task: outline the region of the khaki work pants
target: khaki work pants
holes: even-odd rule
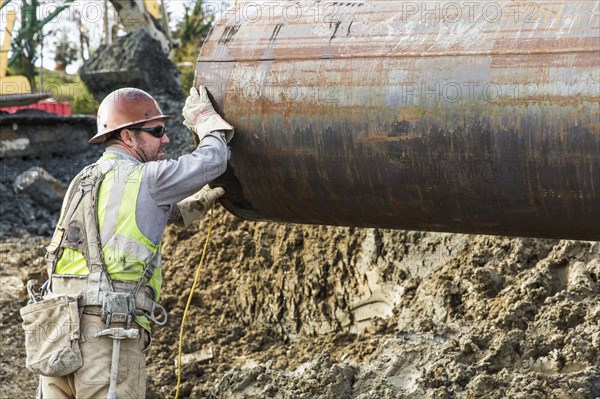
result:
[[[83,361],[83,366],[72,374],[62,377],[49,377],[41,376],[38,391],[38,398],[47,399],[106,399],[109,389],[113,344],[113,339],[107,336],[95,337],[98,332],[104,329],[104,324],[99,316],[83,314],[81,320],[81,336],[80,345]],[[145,351],[149,345],[150,338],[147,332],[134,323],[131,328],[140,328],[141,332],[139,339],[121,339],[116,397],[120,399],[135,398],[144,398],[146,393],[145,356]],[[113,323],[110,327],[124,327],[122,323]]]

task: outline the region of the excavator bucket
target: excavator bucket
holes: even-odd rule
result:
[[[138,71],[125,69],[117,69],[113,70],[107,69],[100,69],[102,70],[80,72],[81,79],[85,84],[88,90],[93,96],[99,102],[109,93],[119,88],[126,87],[146,88],[148,85]]]
[[[139,30],[118,39],[110,46],[101,46],[90,60],[80,68],[79,75],[89,91],[99,103],[107,95],[114,90],[125,87],[137,87],[154,95],[158,93],[168,93],[181,97],[178,81],[179,73],[176,67],[162,50],[159,44],[146,31]]]
[[[161,25],[162,20],[168,27],[167,18],[162,16],[161,8],[156,0],[145,0],[141,2],[110,0],[118,15],[119,19],[128,35],[117,39],[114,43],[100,47],[93,57],[80,70],[79,75],[96,100],[100,101],[109,93],[119,88],[126,87],[136,87],[154,94],[164,87],[173,86],[171,81],[165,78],[164,72],[165,68],[174,70],[171,74],[178,75],[177,70],[167,57],[172,47],[170,35]]]

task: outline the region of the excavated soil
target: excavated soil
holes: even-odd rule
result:
[[[181,398],[308,398],[313,399],[462,398],[594,398],[600,397],[600,243],[346,228],[321,227],[241,221],[218,206],[204,268],[186,321]],[[176,382],[175,364],[180,323],[208,227],[208,218],[184,230],[169,228],[165,234],[164,257],[165,286],[162,301],[170,316],[167,326],[156,329],[148,360],[148,398],[172,397]],[[42,279],[43,251],[47,238],[8,238],[2,243],[0,272],[2,325],[1,390],[3,397],[32,397],[36,377],[24,369],[23,345],[18,308],[25,304],[24,282],[30,278]]]
[[[211,239],[198,286],[186,322],[181,397],[202,398],[263,399],[520,398],[599,399],[600,393],[600,243],[281,224],[242,221],[217,206]],[[38,378],[24,368],[24,346],[18,310],[26,303],[25,282],[29,279],[44,280],[43,251],[58,215],[11,189],[15,176],[32,166],[41,166],[65,184],[85,165],[98,157],[102,148],[92,147],[85,153],[52,159],[3,160],[0,178],[0,332],[0,398],[33,397]],[[177,380],[175,364],[180,324],[209,225],[208,217],[185,230],[169,227],[164,235],[164,266],[165,284],[161,301],[170,314],[167,326],[155,328],[153,345],[148,353],[148,398],[173,397]],[[181,125],[181,100],[164,104],[166,110],[178,116],[168,124],[173,142],[167,153],[172,157],[191,149],[191,140]]]

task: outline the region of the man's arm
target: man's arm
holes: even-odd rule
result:
[[[169,160],[150,162],[146,164],[143,178],[148,186],[149,193],[158,205],[169,205],[174,204],[194,194],[207,184],[225,172],[229,155],[229,151],[223,134],[217,131],[206,134],[195,151],[190,154],[183,155],[176,160]]]
[[[198,145],[197,149],[191,154],[182,156],[176,161],[160,161],[148,163],[144,176],[146,178],[150,194],[159,206],[174,204],[196,193],[209,182],[225,172],[229,155],[227,144],[233,136],[233,127],[228,123],[216,112],[208,95],[207,89],[200,85],[199,90],[192,87],[182,111],[184,123],[195,135],[195,141]],[[208,197],[204,194],[203,198],[215,198],[213,193]]]

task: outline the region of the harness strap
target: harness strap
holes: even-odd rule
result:
[[[139,305],[142,307],[138,307],[138,293],[141,292],[142,287],[146,287],[152,276],[154,271],[154,267],[153,262],[158,253],[155,253],[153,257],[149,260],[143,273],[133,290],[129,290],[128,292],[132,292],[136,300],[136,308],[146,310],[143,303]],[[98,163],[102,169],[103,176],[104,176],[119,165],[115,158],[103,158]],[[101,243],[102,241],[100,232],[98,230],[98,237],[97,242]],[[155,306],[153,305],[147,309],[151,314]],[[96,226],[98,226],[97,219],[97,212],[95,213],[96,221]],[[157,303],[153,301],[154,297],[151,297],[153,304]],[[141,298],[145,298],[142,294]]]
[[[76,177],[69,187],[67,194],[68,202],[67,200],[68,208],[65,212],[62,213],[58,222],[55,233],[50,243],[46,248],[46,254],[45,258],[47,263],[47,271],[50,282],[60,253],[59,249],[61,248],[65,235],[65,228],[63,225],[64,220],[70,220],[80,203],[83,197],[82,192],[79,188],[80,173]],[[51,290],[51,282],[47,289]]]
[[[52,276],[53,294],[66,294],[76,292],[84,291],[87,284],[87,276],[61,275],[55,274]],[[154,292],[151,287],[146,287],[146,289],[137,293],[136,298],[136,307],[138,310],[151,311],[153,307],[152,303],[154,296]],[[134,292],[137,285],[134,281],[112,280],[114,292],[126,293],[130,293]],[[102,301],[90,300],[90,297],[82,296],[79,301],[80,306],[102,306]]]

